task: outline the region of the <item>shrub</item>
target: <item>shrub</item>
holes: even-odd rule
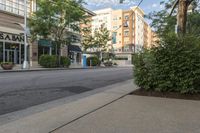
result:
[[[113,64],[113,65],[117,66],[118,65],[115,61]]]
[[[108,62],[104,62],[104,65],[108,67],[112,66],[113,64],[113,62],[111,61],[106,61]]]
[[[164,40],[160,42],[160,46],[153,48],[149,50],[145,50],[144,52],[134,55],[134,75],[136,84],[141,87],[147,90],[152,90],[164,92],[171,92],[169,91],[184,93],[199,93],[200,91],[200,42],[198,38],[193,36],[178,37],[175,35],[166,36]]]
[[[43,67],[48,68],[53,68],[57,67],[57,56],[49,55],[44,55],[40,56],[39,60],[39,64]]]
[[[1,62],[0,64],[3,65],[14,65],[14,63],[12,62]]]
[[[115,57],[114,60],[128,60],[128,57]]]
[[[88,57],[87,60],[87,66],[96,66],[100,65],[100,59],[99,61],[98,57],[94,56],[92,57]],[[91,63],[91,64],[90,65],[90,63]]]
[[[71,63],[70,58],[62,56],[60,60],[60,65],[63,67],[69,67]]]

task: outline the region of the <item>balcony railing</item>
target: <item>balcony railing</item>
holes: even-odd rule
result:
[[[12,1],[14,0],[7,0],[3,1],[0,1],[0,10],[1,10],[11,13],[22,16],[24,16],[24,3],[22,2],[18,2],[20,1],[16,2]],[[30,2],[29,0],[27,2],[27,7],[28,15],[31,11],[29,10],[31,10],[30,5],[31,7]]]

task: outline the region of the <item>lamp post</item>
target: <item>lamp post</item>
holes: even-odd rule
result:
[[[27,0],[24,0],[24,56],[23,67],[21,68],[26,69],[28,69],[28,65],[27,54],[27,45],[28,47],[27,40]]]

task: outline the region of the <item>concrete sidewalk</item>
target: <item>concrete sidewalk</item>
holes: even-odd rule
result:
[[[195,101],[171,99],[160,98],[146,97],[129,95],[95,112],[60,128],[51,133],[200,133],[200,101]]]
[[[0,126],[0,133],[69,133],[200,133],[200,102],[198,101],[173,99],[161,98],[138,96],[132,95],[126,95],[138,88],[133,84],[132,80],[130,80],[125,82],[118,84],[108,90],[86,97],[85,97],[73,102],[63,104],[37,113]]]
[[[99,93],[86,97],[83,98],[76,101],[64,104],[58,106],[38,113],[21,118],[17,120],[0,126],[0,133],[47,133],[59,128],[77,119],[97,110],[122,97],[123,97],[131,92],[135,89],[138,87],[134,86],[134,85],[132,80],[128,80],[130,81],[123,82],[115,85],[115,87],[109,89]]]

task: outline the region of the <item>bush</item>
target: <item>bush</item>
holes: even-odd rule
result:
[[[104,65],[108,67],[112,66],[113,64],[113,62],[111,61],[106,61],[108,62],[104,62]]]
[[[61,60],[60,63],[62,67],[69,67],[71,63],[70,58],[66,57],[64,57],[62,56],[60,60]]]
[[[128,57],[115,57],[114,60],[128,60]]]
[[[149,50],[146,50],[142,53],[134,55],[134,75],[136,84],[141,87],[147,90],[151,90],[164,92],[168,92],[173,91],[171,92],[190,93],[200,93],[200,42],[198,38],[193,36],[178,37],[175,35],[170,35],[166,36],[164,40],[160,42],[160,46],[153,48]]]
[[[52,55],[44,55],[40,56],[39,60],[39,64],[43,67],[48,68],[54,68],[58,67],[58,56]],[[63,67],[69,67],[71,63],[69,58],[67,57],[61,57],[60,60],[60,66]]]
[[[118,65],[115,61],[113,64],[113,65],[117,66]]]
[[[44,55],[40,56],[39,60],[39,64],[43,67],[48,68],[53,68],[57,67],[57,56],[51,55]]]
[[[98,57],[94,56],[92,57],[88,57],[87,60],[87,66],[99,66],[100,64],[100,59],[99,61]],[[91,65],[90,63],[91,61]]]

